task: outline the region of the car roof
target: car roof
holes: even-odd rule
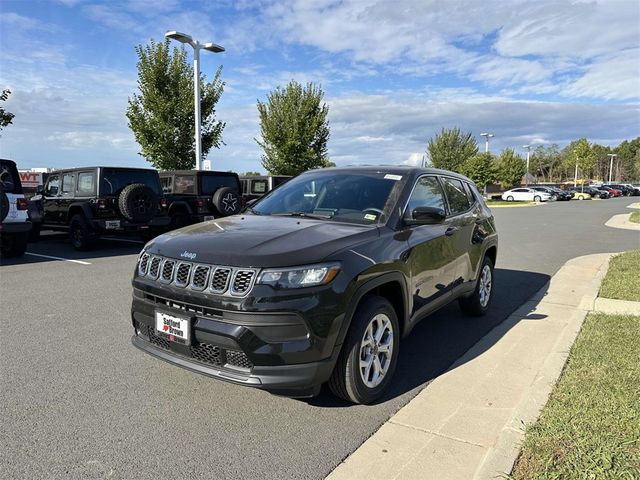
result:
[[[452,176],[470,182],[472,181],[464,175],[451,171],[441,169],[401,165],[355,165],[357,166],[335,167],[324,168],[319,170],[311,170],[307,172],[319,172],[323,171],[347,173],[370,172],[381,173],[383,172],[391,174],[406,175],[423,175],[427,174]]]
[[[127,170],[131,170],[150,171],[155,172],[156,170],[152,168],[131,167],[121,166],[105,166],[99,165],[101,166],[91,166],[79,167],[67,168],[53,169],[50,173],[54,173],[74,171],[80,171],[93,170],[98,168],[105,169]]]
[[[235,176],[238,174],[234,172],[213,171],[203,170],[169,170],[165,171],[160,171],[158,172],[160,176],[179,175],[191,175],[195,174],[204,175],[212,175]]]

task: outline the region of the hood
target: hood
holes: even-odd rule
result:
[[[369,225],[356,225],[294,217],[245,215],[228,217],[197,224],[163,234],[150,242],[147,247],[148,252],[168,257],[209,264],[254,267],[275,267],[311,264],[321,262],[332,253],[379,236],[378,227]]]

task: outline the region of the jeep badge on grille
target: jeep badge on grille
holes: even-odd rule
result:
[[[187,258],[191,260],[193,260],[196,258],[197,254],[195,253],[189,252],[185,250],[180,256],[183,258]]]

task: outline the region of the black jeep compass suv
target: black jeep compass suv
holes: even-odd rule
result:
[[[262,198],[242,215],[231,216],[169,232],[148,243],[139,256],[133,280],[132,320],[135,346],[166,361],[217,378],[290,396],[312,396],[327,382],[335,394],[352,402],[371,403],[387,389],[396,367],[401,339],[425,316],[457,298],[462,310],[471,315],[484,315],[491,303],[498,240],[493,216],[469,178],[447,171],[409,167],[369,167],[319,169],[301,174]]]

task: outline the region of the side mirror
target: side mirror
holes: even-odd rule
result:
[[[44,186],[42,185],[38,185],[36,188],[36,194],[40,195],[44,195]]]
[[[409,225],[415,225],[438,224],[445,220],[446,214],[443,209],[431,207],[416,207],[411,213],[411,218],[405,219],[405,223]]]

